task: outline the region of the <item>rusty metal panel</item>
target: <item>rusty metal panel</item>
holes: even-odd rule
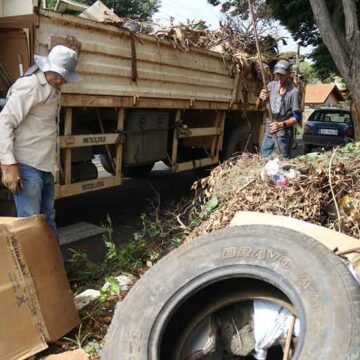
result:
[[[134,40],[136,55],[132,52],[131,34],[127,29],[122,29],[67,15],[63,15],[45,11],[41,11],[40,22],[36,35],[35,52],[43,55],[47,55],[51,42],[51,37],[72,35],[82,42],[82,48],[78,70],[84,78],[80,84],[67,84],[63,89],[64,94],[104,95],[115,96],[135,96],[151,98],[186,99],[227,102],[231,101],[233,96],[234,78],[229,75],[231,63],[226,63],[220,55],[201,49],[191,49],[187,51],[175,49],[170,42],[160,41],[150,36],[137,34]],[[136,80],[132,81],[134,74],[134,64],[136,64]]]

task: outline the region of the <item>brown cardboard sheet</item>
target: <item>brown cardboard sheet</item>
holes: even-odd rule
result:
[[[34,289],[34,284],[24,261],[24,258],[20,248],[11,234],[4,225],[0,225],[0,255],[1,259],[0,266],[0,359],[5,360],[24,359],[42,350],[48,348],[47,347],[36,312],[39,311],[39,305],[31,290]]]
[[[0,217],[0,356],[1,360],[22,359],[47,347],[46,342],[54,342],[66,334],[79,324],[80,320],[74,305],[73,295],[69,285],[59,246],[52,231],[46,223],[43,215],[26,218],[16,218]]]

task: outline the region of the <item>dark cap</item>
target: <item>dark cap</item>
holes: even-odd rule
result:
[[[289,62],[285,60],[281,60],[277,62],[274,68],[274,73],[276,74],[280,74],[285,75],[289,74],[291,66]]]

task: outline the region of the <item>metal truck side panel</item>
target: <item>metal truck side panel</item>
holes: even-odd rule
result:
[[[234,77],[230,75],[230,63],[226,62],[220,55],[201,49],[190,49],[189,51],[174,49],[174,44],[166,41],[158,41],[154,37],[141,34],[137,34],[134,38],[136,53],[132,52],[132,35],[128,30],[109,25],[100,24],[92,21],[71,16],[58,14],[47,11],[40,11],[40,25],[37,29],[36,36],[35,53],[46,55],[55,37],[75,36],[82,44],[82,48],[78,70],[85,79],[80,83],[64,85],[63,94],[70,94],[125,96],[135,96],[142,97],[230,102],[233,96]],[[137,75],[135,81],[131,81],[136,67]]]

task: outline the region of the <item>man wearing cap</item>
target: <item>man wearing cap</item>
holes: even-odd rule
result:
[[[76,51],[61,45],[57,45],[52,49],[47,57],[34,55],[36,65],[22,77],[17,80],[9,90],[6,104],[0,115],[0,159],[3,184],[14,194],[14,199],[18,217],[25,217],[40,214],[45,214],[47,222],[57,235],[55,221],[54,198],[55,194],[54,179],[54,173],[56,164],[57,122],[60,105],[60,92],[62,85],[68,82],[77,82],[81,80],[80,74],[75,73],[75,68],[78,62],[78,57]]]
[[[299,96],[299,92],[290,79],[290,63],[285,60],[280,60],[274,67],[275,80],[268,84],[267,89],[262,89],[256,105],[259,109],[269,98],[274,122],[270,123],[269,116],[266,120],[266,128],[261,148],[261,154],[265,157],[269,156],[276,151],[274,136],[278,139],[281,154],[286,157],[290,157],[291,148],[293,137],[293,127],[299,122],[301,122],[301,117]]]

